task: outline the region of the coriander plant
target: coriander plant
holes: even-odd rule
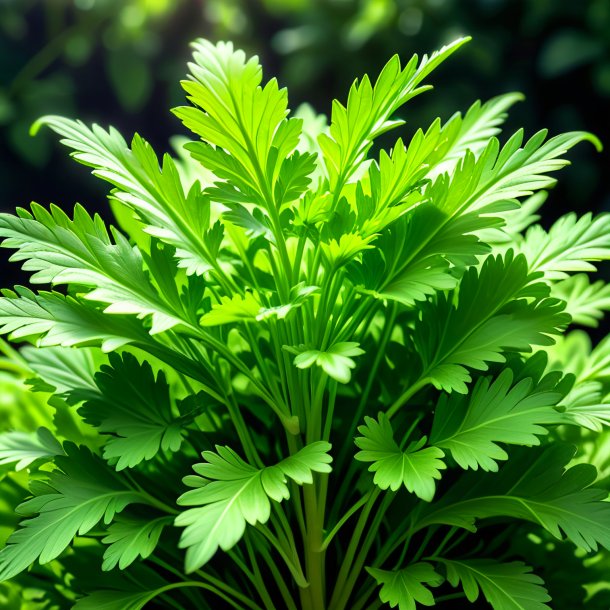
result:
[[[0,552],[0,576],[10,608],[150,609],[351,610],[429,606],[463,608],[473,603],[499,610],[595,607],[610,540],[609,470],[595,436],[610,423],[610,341],[592,348],[582,329],[560,337],[572,323],[593,327],[610,304],[610,288],[587,278],[596,261],[610,258],[610,215],[563,216],[548,231],[533,223],[568,149],[584,140],[600,146],[593,135],[576,131],[548,138],[543,130],[526,139],[520,130],[500,144],[500,127],[519,94],[505,94],[395,140],[388,152],[375,146],[378,136],[402,129],[405,103],[429,89],[427,76],[467,40],[462,39],[405,65],[393,56],[374,81],[365,76],[352,85],[345,104],[334,100],[329,124],[306,107],[289,116],[287,94],[273,78],[264,84],[260,64],[228,43],[196,42],[188,79],[182,82],[190,104],[173,111],[193,135],[176,157],[158,155],[139,134],[128,144],[116,130],[53,116],[38,121],[58,133],[74,158],[111,186],[110,199],[119,230],[77,205],[70,216],[54,205],[0,215],[0,235],[35,283],[58,288],[4,290],[0,305],[0,327],[12,340],[32,343],[13,356],[31,386],[53,409],[44,426],[5,427],[0,437],[1,490],[10,489],[22,520]],[[552,567],[570,565],[571,600],[568,606]]]

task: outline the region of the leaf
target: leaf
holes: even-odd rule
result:
[[[7,464],[14,464],[14,469],[18,471],[28,468],[31,464],[40,459],[45,460],[63,454],[63,449],[59,443],[47,428],[40,427],[35,434],[31,434],[19,431],[4,432],[0,434],[0,466]]]
[[[365,425],[357,428],[362,436],[355,439],[355,443],[361,450],[355,456],[355,460],[372,463],[368,471],[375,472],[374,481],[381,489],[396,491],[403,485],[411,493],[428,502],[432,501],[435,491],[435,480],[441,479],[441,471],[447,467],[442,460],[444,452],[436,447],[421,448],[426,444],[426,436],[412,443],[403,451],[395,441],[390,421],[384,414],[380,413],[377,421],[370,417],[365,417]]]
[[[243,297],[237,293],[231,297],[220,297],[220,303],[214,303],[211,310],[201,317],[200,324],[205,327],[217,326],[226,324],[244,322],[260,322],[270,318],[284,319],[293,311],[302,305],[309,296],[318,291],[318,287],[312,286],[305,286],[303,282],[291,288],[288,303],[267,307],[262,306],[260,302],[260,295],[250,292],[246,292]]]
[[[366,155],[376,137],[401,124],[403,121],[393,121],[389,119],[395,111],[409,100],[431,87],[419,85],[431,72],[469,39],[462,37],[429,56],[424,55],[419,65],[417,56],[413,56],[403,69],[396,54],[384,67],[373,86],[366,74],[360,81],[356,80],[351,86],[345,107],[337,99],[333,103],[329,135],[321,134],[318,139],[329,178],[331,192],[340,189]]]
[[[263,308],[252,292],[246,292],[244,298],[237,293],[231,297],[221,297],[220,303],[212,304],[212,309],[201,318],[200,323],[203,326],[216,326],[231,323],[248,321],[252,322],[256,321],[258,314]]]
[[[356,364],[352,358],[366,353],[360,348],[358,343],[352,342],[340,342],[332,345],[324,351],[318,350],[311,350],[305,349],[300,351],[291,349],[290,351],[295,351],[297,355],[294,360],[294,364],[297,368],[302,369],[310,368],[314,364],[319,367],[330,377],[340,383],[347,384],[351,378],[351,370],[355,368]]]
[[[444,125],[441,132],[444,139],[436,151],[440,162],[433,163],[432,170],[427,173],[427,178],[433,178],[445,172],[451,174],[458,160],[469,150],[478,155],[485,147],[490,138],[501,132],[499,127],[505,120],[507,116],[506,111],[515,103],[524,99],[523,95],[519,93],[508,93],[493,98],[482,104],[479,100],[474,102],[463,117],[458,112]]]
[[[32,214],[22,209],[18,210],[19,216],[0,214],[0,235],[7,238],[2,243],[2,247],[18,249],[11,260],[26,260],[22,269],[36,272],[31,278],[32,283],[73,284],[90,287],[90,291],[85,292],[87,298],[107,305],[105,313],[135,314],[141,317],[150,315],[152,319],[151,333],[160,332],[183,322],[179,314],[173,311],[152,286],[144,270],[142,258],[138,250],[132,247],[119,232],[112,230],[113,243],[99,215],[93,218],[80,206],[75,207],[73,221],[56,206],[51,206],[50,212],[36,204],[32,204]]]
[[[520,249],[528,260],[531,271],[543,272],[546,279],[555,281],[567,278],[569,273],[595,271],[596,267],[592,263],[610,258],[610,214],[601,214],[594,218],[590,212],[578,219],[573,212],[562,217],[554,223],[548,233],[538,225],[529,228]]]
[[[37,560],[44,564],[58,557],[68,546],[76,535],[85,535],[102,520],[106,524],[110,523],[116,514],[132,503],[147,503],[139,493],[132,490],[97,457],[84,447],[78,447],[71,443],[64,443],[65,456],[56,456],[54,460],[57,469],[48,474],[48,481],[40,487],[39,493],[19,506],[17,510],[28,517],[8,539],[7,546],[0,550],[0,580],[7,580],[23,571]]]
[[[218,241],[208,239],[213,231],[210,227],[210,206],[209,201],[196,182],[185,195],[177,165],[168,154],[164,156],[160,167],[158,158],[148,142],[136,134],[133,139],[130,148],[117,130],[112,127],[108,132],[95,124],[90,128],[80,121],[75,121],[55,116],[39,118],[32,129],[36,131],[44,124],[64,138],[60,142],[74,150],[72,156],[76,161],[93,168],[93,174],[115,186],[112,196],[135,212],[147,226],[146,230],[176,248],[176,256],[188,274],[201,274],[218,267],[216,262]]]
[[[416,610],[416,603],[425,606],[435,606],[434,596],[426,585],[433,587],[439,586],[445,579],[436,572],[431,564],[424,562],[418,562],[400,570],[388,571],[375,568],[365,568],[381,587],[379,594],[381,601],[389,604],[392,609],[398,606],[399,610]]]
[[[96,390],[94,376],[98,363],[105,363],[106,359],[97,348],[83,348],[77,349],[62,347],[48,347],[44,348],[24,347],[20,351],[30,369],[36,374],[36,378],[26,380],[32,386],[34,391],[51,391],[62,398],[66,398],[69,391],[75,388],[87,388],[91,390]]]
[[[542,579],[531,573],[531,568],[520,562],[501,563],[490,559],[455,560],[440,559],[439,561],[447,568],[447,579],[452,586],[456,587],[461,585],[468,601],[473,603],[478,599],[480,590],[494,610],[550,610],[548,603],[551,599],[546,590]]]
[[[70,400],[86,400],[78,411],[85,422],[97,427],[100,432],[111,435],[105,443],[103,451],[104,457],[118,471],[136,466],[143,461],[152,459],[160,452],[178,452],[182,444],[182,427],[172,409],[169,386],[162,371],[155,376],[148,362],[139,363],[135,356],[127,352],[120,355],[113,353],[109,355],[109,364],[103,366],[95,376],[96,390],[78,389],[70,393]]]
[[[590,283],[587,274],[581,273],[569,277],[552,285],[551,292],[553,296],[566,302],[566,312],[571,316],[573,323],[596,328],[606,312],[610,310],[610,285],[600,280]]]
[[[554,408],[564,395],[554,387],[560,379],[560,374],[554,374],[554,383],[542,380],[539,384],[530,378],[514,382],[514,375],[510,368],[506,368],[492,381],[491,377],[480,378],[467,396],[456,394],[441,396],[436,407],[430,439],[430,444],[449,450],[460,467],[496,471],[498,467],[497,460],[508,460],[508,453],[498,444],[536,445],[540,443],[539,436],[548,434],[547,425],[562,423],[564,417]]]
[[[129,343],[140,342],[146,339],[146,333],[138,322],[125,316],[107,316],[82,300],[54,292],[41,291],[37,294],[24,287],[16,287],[15,292],[7,290],[1,291],[4,298],[0,298],[0,332],[9,335],[12,340],[38,338],[38,346],[72,346],[98,344],[104,351],[111,351]]]
[[[437,298],[422,307],[421,322],[416,326],[413,336],[414,346],[422,361],[420,378],[429,380],[439,389],[465,394],[471,377],[466,367],[478,370],[486,370],[489,362],[504,362],[504,350],[531,351],[533,345],[548,345],[553,343],[552,334],[559,334],[561,328],[569,322],[569,317],[562,313],[563,303],[546,297],[549,288],[541,282],[535,282],[537,277],[528,273],[526,259],[521,255],[515,257],[510,250],[505,256],[488,256],[479,271],[473,266],[466,271],[457,289],[447,294],[438,294]]]
[[[570,541],[586,551],[596,550],[599,544],[610,549],[610,504],[606,502],[607,494],[605,490],[588,487],[595,481],[597,474],[595,467],[589,464],[579,464],[568,469],[564,468],[574,456],[575,447],[554,443],[544,447],[522,450],[512,454],[509,461],[495,474],[467,473],[439,500],[425,507],[416,526],[417,531],[432,524],[452,525],[474,531],[475,520],[502,516],[533,522],[546,530],[557,539],[562,539],[562,530]]]
[[[109,545],[104,552],[104,561],[102,567],[104,571],[112,570],[118,566],[122,571],[139,558],[146,559],[153,553],[158,543],[161,534],[165,526],[171,523],[171,517],[161,517],[154,519],[142,519],[120,516],[109,526],[107,535],[102,539],[103,543]]]
[[[297,198],[310,182],[308,176],[315,168],[314,157],[308,154],[293,153],[299,142],[302,119],[287,119],[287,91],[279,88],[275,77],[262,86],[262,70],[257,57],[247,58],[243,51],[234,49],[232,43],[219,42],[215,45],[206,40],[200,39],[194,43],[193,63],[189,64],[190,71],[189,80],[181,82],[189,101],[197,107],[177,107],[174,112],[188,128],[201,137],[204,143],[196,143],[187,147],[219,177],[230,181],[230,186],[269,210]]]
[[[247,524],[266,523],[271,513],[270,499],[279,502],[289,498],[288,477],[300,485],[313,483],[312,472],[330,473],[330,444],[320,441],[306,446],[295,454],[274,465],[258,469],[243,461],[234,451],[227,447],[216,446],[216,453],[207,450],[201,454],[205,462],[192,466],[198,476],[187,476],[184,483],[195,488],[184,493],[177,501],[180,506],[195,506],[176,516],[175,525],[185,527],[179,543],[180,548],[187,548],[186,559],[186,571],[190,573],[207,563],[220,547],[224,551],[231,549],[243,536]]]
[[[556,182],[546,174],[560,169],[569,163],[560,157],[578,142],[589,141],[600,150],[600,143],[594,136],[586,132],[570,132],[553,137],[545,142],[546,130],[540,131],[523,144],[523,131],[520,130],[513,135],[501,149],[497,138],[491,138],[478,158],[469,150],[456,166],[455,171],[450,179],[445,175],[440,175],[425,193],[437,207],[451,217],[472,211],[488,214],[516,207],[516,200],[531,195],[534,191],[550,187]]]
[[[562,414],[563,422],[568,424],[577,425],[595,432],[602,432],[605,427],[610,427],[610,396],[602,397],[602,384],[596,381],[588,381],[576,385],[559,405],[565,409]]]

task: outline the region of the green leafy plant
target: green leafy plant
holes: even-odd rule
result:
[[[185,89],[191,104],[173,111],[198,139],[184,145],[191,157],[158,156],[138,134],[129,145],[116,130],[51,116],[38,122],[58,132],[76,160],[112,186],[110,197],[120,230],[76,205],[73,215],[37,205],[0,217],[0,235],[35,283],[56,286],[55,290],[6,289],[0,302],[0,326],[12,339],[36,344],[20,351],[33,391],[46,393],[56,414],[36,433],[15,429],[0,434],[0,462],[30,475],[30,496],[16,508],[25,517],[0,553],[0,578],[26,590],[45,591],[48,608],[223,608],[332,610],[465,604],[483,599],[497,610],[539,610],[564,606],[540,576],[549,568],[541,548],[572,549],[572,582],[583,607],[597,607],[602,580],[595,568],[610,545],[607,463],[588,444],[610,421],[609,341],[592,350],[581,330],[559,339],[572,321],[594,326],[610,305],[603,282],[588,282],[596,261],[610,258],[610,215],[561,218],[549,231],[532,225],[568,149],[585,139],[600,147],[591,134],[576,132],[548,138],[544,130],[526,140],[520,130],[500,145],[500,127],[518,94],[506,94],[397,140],[389,152],[375,148],[376,138],[404,124],[396,116],[409,100],[430,88],[425,78],[465,42],[465,38],[405,65],[392,57],[374,82],[366,76],[352,85],[345,105],[335,100],[329,125],[306,108],[289,117],[287,93],[272,79],[263,85],[260,64],[228,43],[197,42]]]

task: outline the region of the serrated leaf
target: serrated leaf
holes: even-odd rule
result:
[[[146,340],[146,333],[138,321],[122,316],[107,316],[87,302],[55,292],[42,291],[37,294],[24,287],[16,287],[15,292],[6,290],[1,291],[4,298],[0,298],[0,332],[8,334],[12,340],[37,338],[39,346],[72,346],[98,344],[104,351],[111,351],[129,343]]]
[[[610,504],[605,501],[607,494],[605,490],[588,487],[595,481],[597,474],[595,467],[589,464],[579,464],[566,470],[566,466],[574,456],[575,447],[554,443],[544,447],[521,450],[512,454],[508,462],[494,474],[467,473],[440,499],[425,508],[417,525],[417,530],[432,524],[454,525],[474,531],[475,520],[501,516],[530,521],[544,528],[557,539],[562,539],[562,530],[568,539],[586,551],[596,550],[599,544],[610,549]]]
[[[359,344],[354,342],[340,342],[332,345],[324,351],[312,349],[297,350],[297,355],[294,359],[294,365],[300,369],[307,369],[314,365],[318,366],[330,377],[341,383],[345,384],[349,382],[351,378],[351,370],[355,368],[357,363],[352,359],[365,353],[359,346]],[[296,351],[292,349],[289,351]]]
[[[362,436],[355,439],[355,443],[361,450],[355,456],[356,460],[372,463],[368,470],[375,472],[374,481],[381,489],[390,489],[395,492],[402,486],[429,503],[433,498],[436,486],[435,481],[441,479],[441,471],[447,467],[442,460],[444,452],[436,447],[421,448],[426,444],[426,437],[410,443],[406,449],[402,450],[394,439],[392,426],[384,414],[380,413],[377,420],[365,416],[365,425],[357,428]]]
[[[46,116],[35,124],[35,131],[44,124],[63,137],[62,143],[75,151],[71,154],[78,162],[93,168],[93,174],[114,185],[113,197],[135,212],[146,226],[146,230],[176,248],[176,256],[188,273],[203,273],[216,267],[216,252],[210,250],[207,240],[209,230],[210,212],[209,202],[196,182],[186,194],[177,167],[169,155],[164,156],[160,167],[158,158],[150,145],[138,135],[134,136],[130,148],[116,129],[105,130],[95,124],[90,128],[80,121],[75,121],[55,116]]]
[[[507,116],[506,111],[515,103],[524,99],[521,93],[508,93],[493,98],[482,104],[479,100],[473,103],[463,117],[460,113],[456,113],[442,128],[443,141],[439,142],[437,153],[438,159],[427,174],[427,178],[433,178],[445,172],[450,174],[458,161],[468,149],[477,156],[484,148],[490,138],[499,134],[500,128]]]
[[[388,571],[375,568],[365,568],[381,587],[379,594],[381,601],[388,604],[392,609],[398,606],[398,610],[416,610],[416,603],[425,606],[435,606],[434,596],[428,587],[437,587],[445,580],[442,576],[436,572],[431,564],[424,562],[418,562],[400,570]]]
[[[117,231],[111,230],[112,239],[99,215],[92,218],[80,205],[75,207],[73,220],[54,205],[48,211],[36,204],[32,204],[32,214],[22,209],[18,211],[19,216],[0,214],[0,236],[5,237],[1,247],[17,249],[10,259],[18,261],[24,260],[23,270],[36,272],[29,280],[34,283],[75,284],[90,289],[82,292],[86,298],[106,304],[105,312],[119,314],[135,314],[142,317],[151,315],[152,326],[151,333],[160,332],[181,323],[181,319],[154,289],[145,273],[141,254]]]
[[[197,507],[188,509],[176,517],[175,524],[186,528],[182,534],[179,546],[186,549],[186,572],[192,572],[208,562],[219,547],[226,552],[242,538],[247,524],[266,523],[271,513],[271,500],[278,502],[289,498],[288,478],[300,485],[312,483],[312,472],[330,473],[330,444],[320,441],[306,446],[295,454],[271,466],[258,469],[245,462],[231,448],[216,446],[216,452],[207,451],[201,454],[206,461],[192,467],[199,477],[188,477],[185,482],[196,489],[185,492],[178,500],[179,505]]]
[[[294,151],[299,142],[302,120],[295,118],[287,119],[287,94],[285,89],[280,89],[275,77],[262,86],[262,70],[257,57],[247,58],[243,51],[234,49],[232,43],[219,42],[215,45],[206,40],[200,39],[194,43],[193,62],[189,64],[190,70],[189,80],[181,82],[188,99],[196,107],[181,107],[173,110],[183,123],[203,140],[206,145],[196,144],[190,147],[198,158],[203,154],[208,166],[221,178],[231,180],[231,188],[241,193],[266,209],[277,208],[299,196],[309,183],[308,175],[315,169],[314,157]]]
[[[323,134],[318,139],[329,178],[331,190],[344,187],[341,182],[348,178],[363,159],[376,137],[403,122],[389,120],[392,114],[410,99],[429,88],[420,84],[432,71],[468,40],[462,37],[429,56],[424,55],[419,65],[416,55],[402,69],[399,57],[394,55],[384,67],[373,86],[367,75],[352,84],[345,107],[337,99],[333,103],[329,135]]]
[[[38,559],[43,564],[55,559],[66,549],[76,535],[85,535],[102,520],[107,524],[128,505],[134,503],[147,503],[139,492],[133,491],[98,458],[87,449],[65,442],[64,449],[66,456],[56,456],[54,460],[57,469],[48,474],[48,483],[42,488],[43,492],[20,505],[17,510],[28,517],[9,538],[7,544],[0,552],[0,580],[7,580],[25,570]]]
[[[36,378],[28,380],[28,384],[34,385],[33,390],[37,391],[37,384],[41,384],[40,391],[51,391],[65,399],[67,392],[75,388],[82,388],[95,389],[94,375],[98,364],[103,363],[107,360],[98,348],[83,348],[77,349],[62,347],[50,347],[42,348],[24,347],[20,351],[30,369],[36,374]]]
[[[573,212],[557,220],[548,232],[538,225],[529,228],[520,249],[528,260],[531,271],[541,271],[546,279],[555,281],[568,278],[568,273],[596,271],[594,262],[610,259],[610,214],[602,214],[594,218],[590,212],[579,218]]]
[[[606,312],[610,310],[610,285],[600,280],[590,283],[588,276],[582,272],[552,285],[551,294],[555,297],[565,301],[566,305],[565,311],[571,316],[573,323],[596,328]]]
[[[533,345],[548,345],[553,343],[552,334],[559,334],[561,328],[569,322],[569,316],[562,313],[563,304],[557,300],[546,298],[548,287],[529,274],[525,258],[521,255],[514,258],[510,250],[505,256],[488,256],[479,271],[473,267],[468,269],[456,290],[445,295],[440,293],[436,299],[422,308],[421,319],[414,332],[414,345],[422,361],[421,378],[429,378],[436,387],[449,392],[456,391],[463,394],[467,392],[466,383],[471,380],[467,367],[477,370],[486,370],[489,362],[503,362],[503,350],[530,351]]]
[[[145,361],[141,363],[130,353],[119,354],[109,354],[109,364],[104,366],[94,375],[96,390],[78,389],[70,394],[70,400],[85,400],[78,412],[86,422],[97,427],[101,433],[111,435],[104,445],[103,455],[118,471],[134,467],[143,461],[153,459],[160,451],[175,452],[181,448],[183,430],[172,408],[169,386],[162,371],[155,376],[149,363]]]
[[[546,590],[542,579],[531,573],[532,569],[521,562],[500,563],[494,560],[486,559],[454,560],[439,559],[447,571],[447,579],[452,586],[456,587],[461,586],[469,602],[473,603],[478,599],[480,590],[494,610],[550,610],[548,603],[551,599]]]
[[[104,552],[103,571],[109,571],[118,566],[122,571],[139,558],[145,559],[151,555],[156,547],[164,527],[171,523],[172,517],[160,517],[153,519],[143,519],[120,516],[109,526],[107,535],[101,541],[108,546]]]
[[[18,471],[28,468],[31,464],[40,459],[47,460],[51,458],[64,453],[60,444],[47,428],[41,427],[33,434],[17,431],[5,432],[0,434],[0,466],[8,464],[14,464],[14,469]]]
[[[564,409],[562,416],[564,423],[581,426],[595,432],[602,432],[605,427],[610,427],[610,396],[602,396],[602,384],[596,381],[588,381],[576,385],[560,404]]]
[[[460,467],[497,471],[498,461],[508,459],[508,454],[499,444],[536,445],[540,443],[539,437],[548,433],[547,425],[562,423],[564,417],[554,408],[564,395],[543,382],[539,385],[529,378],[514,382],[511,368],[506,368],[492,381],[491,377],[480,378],[467,396],[456,394],[442,396],[436,407],[430,439],[430,444],[449,450]],[[559,376],[555,374],[555,385],[559,380]]]

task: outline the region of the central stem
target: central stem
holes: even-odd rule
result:
[[[323,546],[323,523],[320,519],[317,503],[315,480],[314,484],[304,486],[303,490],[305,511],[306,533],[304,541],[305,547],[305,563],[306,577],[310,587],[303,591],[302,599],[304,610],[326,610],[325,583],[325,550]]]

